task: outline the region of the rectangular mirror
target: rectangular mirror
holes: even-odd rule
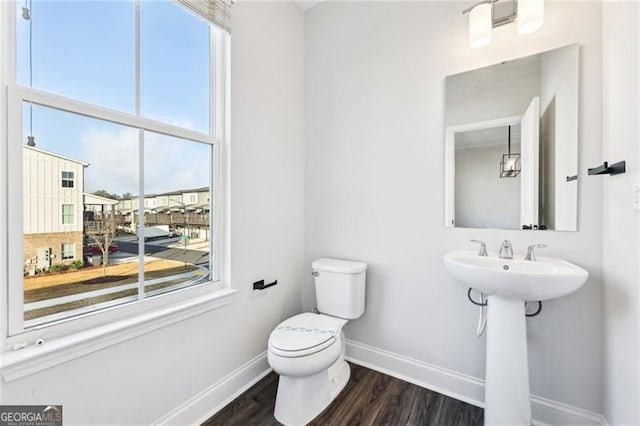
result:
[[[577,218],[579,46],[575,44],[542,53],[447,77],[445,81],[445,170],[445,226],[451,227],[514,229],[543,229],[565,231],[577,231]]]

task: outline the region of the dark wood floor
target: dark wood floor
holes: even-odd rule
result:
[[[411,425],[468,426],[483,425],[483,409],[471,405],[383,374],[351,363],[351,378],[341,393],[310,425]],[[205,422],[204,426],[221,425],[280,425],[273,416],[278,377],[275,373],[271,373],[244,393],[222,410]]]

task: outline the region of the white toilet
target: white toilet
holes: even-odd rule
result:
[[[360,317],[364,311],[366,263],[324,258],[313,261],[312,266],[315,284],[318,313],[303,313],[292,317],[279,324],[270,335],[268,345],[268,361],[273,370],[280,375],[277,393],[274,416],[280,422],[286,425],[303,425],[315,418],[339,393],[347,383],[350,375],[350,369],[344,358],[345,346],[342,328],[348,320]]]

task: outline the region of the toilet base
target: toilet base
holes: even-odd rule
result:
[[[325,409],[342,390],[348,382],[350,375],[350,368],[342,354],[329,368],[311,376],[303,377],[290,377],[281,375],[279,379],[274,415],[277,420],[285,425],[304,425],[311,421]]]

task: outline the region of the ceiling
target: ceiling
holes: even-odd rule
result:
[[[455,138],[455,145],[456,149],[475,148],[501,145],[507,148],[508,132],[507,126],[501,126],[492,128],[456,133]],[[520,125],[518,124],[511,126],[511,139],[512,145],[520,145]]]
[[[310,9],[323,2],[325,0],[294,0],[298,7],[303,11],[309,10]]]

